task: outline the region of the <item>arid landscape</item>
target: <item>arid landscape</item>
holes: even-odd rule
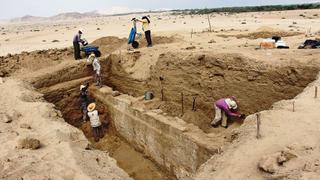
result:
[[[154,180],[175,179],[183,180],[268,179],[320,179],[320,120],[319,115],[320,101],[318,96],[320,61],[320,49],[297,49],[307,39],[315,40],[320,38],[320,9],[305,10],[235,13],[214,13],[202,15],[165,12],[150,13],[153,47],[148,48],[143,35],[137,39],[140,44],[138,49],[132,49],[127,40],[132,25],[131,18],[136,17],[141,18],[142,14],[134,14],[114,16],[99,16],[95,14],[82,14],[68,13],[47,18],[27,16],[0,23],[0,101],[2,106],[0,115],[0,179],[76,179],[119,179]],[[79,29],[83,29],[83,37],[92,45],[98,46],[102,54],[100,58],[103,87],[94,86],[92,66],[83,53],[80,62],[73,59],[72,39]],[[90,99],[96,103],[106,135],[98,143],[93,140],[90,122],[83,122],[79,102],[79,86],[90,82],[89,93]],[[240,111],[247,115],[246,120],[229,122],[229,128],[213,128],[210,124],[215,114],[213,104],[218,98],[235,96],[239,102]],[[266,49],[259,47],[262,40],[280,35],[290,49]],[[145,92],[152,92],[155,97],[151,100],[144,100]],[[257,116],[261,121],[259,135],[257,139]],[[143,33],[139,23],[137,33]]]

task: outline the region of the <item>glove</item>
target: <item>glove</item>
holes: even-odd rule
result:
[[[240,117],[241,119],[245,119],[246,117],[246,115],[245,114],[241,114]]]

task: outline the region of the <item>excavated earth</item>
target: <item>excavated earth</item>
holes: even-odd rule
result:
[[[55,105],[56,109],[60,110],[66,122],[82,130],[91,143],[91,148],[107,152],[112,157],[117,160],[117,164],[135,179],[193,179],[199,167],[214,155],[220,153],[223,145],[232,143],[237,137],[236,128],[240,126],[242,122],[230,122],[230,128],[226,130],[210,128],[210,122],[214,114],[213,107],[213,102],[221,97],[236,96],[242,112],[249,115],[263,110],[270,109],[275,102],[285,99],[291,99],[301,92],[310,83],[316,79],[319,71],[319,65],[311,61],[291,63],[287,62],[274,65],[260,61],[242,54],[232,53],[214,53],[207,51],[168,51],[165,53],[149,52],[145,50],[129,52],[117,49],[126,45],[126,40],[112,37],[98,40],[93,43],[101,46],[109,44],[102,49],[103,53],[110,52],[107,56],[101,58],[103,82],[106,86],[100,89],[93,85],[91,65],[85,62],[64,61],[73,57],[71,49],[39,51],[1,57],[1,77],[6,77],[28,69],[35,72],[24,76],[23,79],[29,83],[44,95],[45,99]],[[93,141],[92,134],[89,122],[83,122],[81,112],[79,108],[79,85],[88,82],[92,84],[89,89],[91,102],[96,102],[105,131],[105,136],[97,143]],[[146,91],[154,92],[155,98],[150,101],[146,101],[142,98]],[[159,43],[174,43],[177,39],[159,37]],[[151,63],[144,62],[150,57],[145,57],[144,53],[156,54],[150,58]]]

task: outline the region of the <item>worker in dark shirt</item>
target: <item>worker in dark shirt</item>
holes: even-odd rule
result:
[[[75,60],[77,60],[81,59],[80,52],[80,43],[84,43],[84,40],[81,39],[81,35],[83,34],[83,30],[80,29],[76,35],[75,35],[73,39],[74,55]]]

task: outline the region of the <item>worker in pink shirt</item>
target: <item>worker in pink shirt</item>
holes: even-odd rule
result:
[[[228,118],[233,118],[244,119],[245,117],[245,115],[238,112],[238,106],[235,97],[231,96],[233,97],[227,98],[223,98],[216,101],[214,105],[215,109],[215,117],[211,124],[213,127],[217,127],[221,121],[221,126],[227,128],[228,126],[227,122]]]

